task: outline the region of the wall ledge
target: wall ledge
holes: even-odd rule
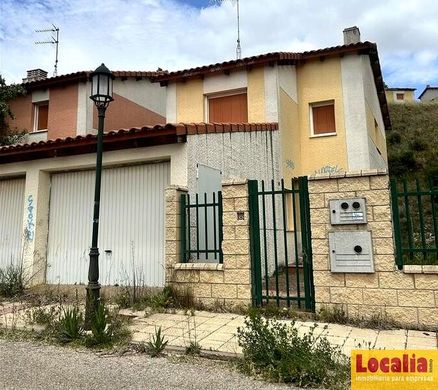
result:
[[[223,271],[223,264],[213,263],[177,263],[173,265],[174,270],[195,270],[214,271]]]
[[[438,265],[404,265],[403,268],[403,272],[407,274],[438,274]]]
[[[387,175],[388,173],[387,169],[363,169],[365,170],[360,170],[344,172],[328,173],[319,173],[312,175],[307,178],[310,180],[319,180],[336,179],[354,177],[359,177],[376,176]]]

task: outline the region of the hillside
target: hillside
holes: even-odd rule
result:
[[[392,130],[387,132],[387,137],[389,166],[390,176],[395,177],[407,176],[409,178],[417,177],[422,178],[431,175],[438,175],[438,104],[390,104],[389,109],[392,126]]]

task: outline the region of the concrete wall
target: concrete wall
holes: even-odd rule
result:
[[[224,204],[223,227],[224,236],[222,244],[223,254],[223,264],[199,263],[181,263],[180,240],[180,194],[186,192],[186,189],[173,187],[168,188],[166,194],[166,284],[171,285],[178,289],[189,290],[198,301],[207,306],[222,305],[229,307],[246,306],[251,303],[251,280],[249,246],[249,227],[247,181],[223,182],[223,200]],[[236,214],[243,213],[244,219],[239,221]]]
[[[251,179],[280,180],[280,172],[279,139],[280,135],[278,131],[257,131],[251,132],[210,133],[197,135],[187,135],[187,155],[188,187],[191,192],[196,192],[197,187],[196,182],[196,170],[197,162],[222,171],[222,179],[248,178]]]
[[[384,171],[380,173],[375,170],[333,175],[320,175],[310,178],[309,183],[314,279],[316,308],[341,306],[350,317],[370,317],[374,315],[386,316],[405,326],[438,327],[438,274],[425,274],[426,269],[396,270],[395,261],[388,175]],[[328,231],[353,231],[356,230],[371,231],[375,272],[366,274],[356,273],[332,273],[330,269]],[[331,226],[329,220],[330,211],[328,202],[332,199],[343,199],[353,197],[366,197],[368,225],[345,225]]]

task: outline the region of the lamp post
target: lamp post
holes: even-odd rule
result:
[[[113,101],[113,82],[114,76],[106,66],[102,63],[90,76],[91,84],[91,94],[90,99],[94,100],[98,113],[98,123],[97,148],[94,205],[93,221],[92,238],[92,242],[89,255],[90,259],[88,277],[86,305],[86,316],[85,314],[86,325],[89,325],[98,307],[100,299],[99,268],[99,256],[98,241],[99,219],[101,184],[103,140],[105,112],[110,102]]]

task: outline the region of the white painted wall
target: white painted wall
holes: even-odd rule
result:
[[[248,83],[247,80],[247,71],[238,71],[236,72],[232,72],[228,75],[222,74],[214,75],[205,77],[203,83],[203,94],[211,94],[220,92],[224,92],[232,90],[241,89],[247,88]]]
[[[116,78],[113,85],[113,91],[118,94],[138,104],[163,116],[166,116],[166,88],[160,87],[160,83],[153,83],[148,79],[137,80],[130,78],[123,80]]]
[[[279,102],[278,85],[278,69],[277,65],[273,66],[266,66],[264,67],[265,105],[265,117],[267,122],[278,122],[279,118],[279,110],[278,106]]]
[[[188,176],[188,181],[189,191],[195,193],[197,188],[196,179],[196,164],[199,163],[222,171],[222,176],[223,180],[237,178],[262,179],[268,180],[280,178],[279,131],[268,131],[264,132],[245,132],[193,135],[187,136]]]
[[[32,94],[32,103],[36,103],[46,101],[50,100],[49,99],[49,89],[44,89],[46,90],[41,90],[33,91]]]
[[[368,137],[366,112],[365,107],[363,71],[363,68],[361,56],[355,55],[345,55],[341,60],[342,84],[344,112],[344,121],[346,133],[347,150],[348,158],[348,170],[366,169],[370,168],[370,161]]]
[[[278,67],[278,81],[279,87],[285,91],[289,96],[293,100],[298,104],[297,82],[296,67],[293,65],[283,65]]]
[[[177,119],[177,109],[176,88],[176,84],[174,83],[170,83],[165,89],[167,90],[166,101],[166,122],[169,123],[176,123]]]
[[[78,106],[77,104],[78,109],[77,114],[77,135],[85,135],[89,132],[87,131],[92,128],[92,116],[90,114],[91,121],[89,124],[87,116],[89,110],[88,105],[91,109],[91,113],[92,115],[92,105],[88,104],[93,102],[91,100],[89,97],[90,95],[90,82],[82,82],[78,84]]]

